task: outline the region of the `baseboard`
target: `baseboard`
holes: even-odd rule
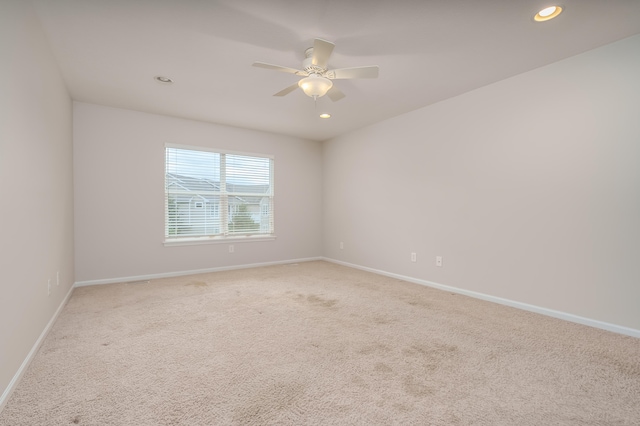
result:
[[[83,281],[79,281],[75,282],[74,287],[90,286],[95,285],[129,282],[142,281],[154,279],[166,278],[214,272],[243,269],[277,265],[297,263],[312,261],[323,260],[323,257],[313,257],[309,258],[304,258],[269,262],[239,265],[182,271],[177,271],[164,273],[112,278],[106,279]]]
[[[48,334],[62,310],[69,300],[74,289],[74,287],[72,286],[48,323],[35,343],[18,370],[0,397],[0,411],[1,413],[12,393],[38,351],[42,343]]]
[[[524,303],[467,290],[449,286],[429,281],[375,269],[363,266],[328,258],[323,257],[322,260],[333,263],[382,275],[446,291],[463,295],[520,309],[556,318],[567,321],[589,326],[633,337],[640,338],[640,330],[582,317],[567,313]]]

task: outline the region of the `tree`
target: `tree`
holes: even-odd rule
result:
[[[174,236],[183,234],[188,233],[189,229],[189,224],[187,220],[185,220],[184,214],[180,210],[180,204],[185,204],[177,201],[175,197],[170,195],[167,200],[167,231],[168,236]]]
[[[177,202],[173,196],[169,196],[167,202],[168,224],[168,235],[171,236],[176,235],[178,230],[178,213]]]
[[[232,217],[229,223],[228,228],[230,233],[246,233],[254,231],[259,231],[260,227],[259,222],[256,222],[252,219],[251,214],[248,210],[248,204],[240,204],[236,212]]]

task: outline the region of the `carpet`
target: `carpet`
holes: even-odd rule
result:
[[[1,426],[38,425],[550,425],[640,425],[640,339],[629,337],[326,262],[318,261],[153,280],[76,288],[0,415]]]

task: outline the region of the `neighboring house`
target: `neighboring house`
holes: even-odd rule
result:
[[[270,233],[269,215],[270,207],[269,185],[258,185],[226,184],[226,193],[221,191],[220,183],[209,179],[201,179],[170,173],[166,173],[167,212],[167,236],[191,236],[224,234],[223,225],[227,220],[228,226],[228,233],[234,234]]]

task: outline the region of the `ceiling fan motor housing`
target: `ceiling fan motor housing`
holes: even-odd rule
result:
[[[303,61],[303,65],[302,69],[309,74],[317,74],[323,76],[327,69],[314,64],[313,63],[313,50],[314,52],[313,46],[305,50],[305,54],[306,58]]]

